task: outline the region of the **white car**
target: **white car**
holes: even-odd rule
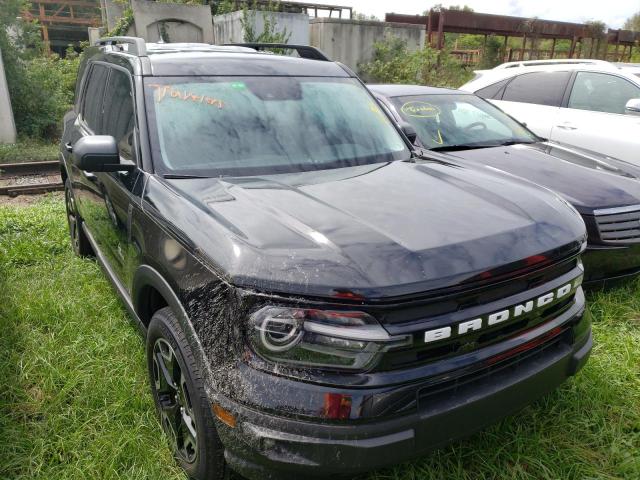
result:
[[[516,119],[524,123],[539,136],[555,141],[577,146],[640,165],[640,78],[631,71],[603,61],[585,60],[568,62],[564,61],[537,62],[533,65],[520,62],[515,66],[501,66],[494,69],[476,72],[476,78],[462,86],[461,90],[472,92],[491,101]]]
[[[629,73],[632,73],[637,76],[640,77],[640,64],[638,63],[616,63],[615,65],[622,70],[623,70]]]

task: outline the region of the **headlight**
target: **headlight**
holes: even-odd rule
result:
[[[255,352],[265,359],[273,362],[295,366],[345,369],[352,370],[367,370],[375,366],[382,354],[390,349],[411,345],[411,335],[396,336],[392,337],[374,318],[365,312],[349,311],[337,311],[267,306],[254,313],[250,318],[249,340]]]

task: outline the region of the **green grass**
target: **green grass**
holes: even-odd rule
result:
[[[24,162],[47,161],[58,160],[59,156],[59,144],[36,139],[23,138],[14,144],[0,144],[0,163],[13,163]]]
[[[29,207],[0,206],[0,479],[184,479],[175,465],[156,420],[147,381],[142,340],[95,262],[74,257],[68,245],[63,205],[59,199],[49,199]],[[595,350],[585,369],[556,392],[497,425],[420,460],[366,476],[370,480],[527,479],[640,479],[640,283],[590,297],[590,308],[594,316]]]

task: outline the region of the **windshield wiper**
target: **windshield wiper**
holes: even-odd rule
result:
[[[530,144],[535,143],[534,141],[520,140],[511,139],[500,142],[487,144],[463,144],[445,145],[443,146],[430,148],[429,150],[436,151],[456,151],[476,149],[491,148],[505,146],[509,146],[521,144]]]
[[[186,175],[178,174],[162,174],[163,178],[168,179],[199,179],[210,178],[212,177],[204,176],[192,175],[184,174]]]
[[[536,143],[535,141],[523,140],[508,140],[495,145],[496,146],[508,146],[522,144],[531,144]]]
[[[452,145],[447,145],[436,147],[431,148],[428,150],[439,152],[453,151],[468,150],[474,149],[489,148],[499,146],[494,144],[490,145],[457,144]]]

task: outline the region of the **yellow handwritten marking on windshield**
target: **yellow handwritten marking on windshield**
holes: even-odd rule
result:
[[[401,112],[408,116],[414,117],[425,118],[435,118],[442,112],[437,106],[430,104],[426,102],[416,101],[404,103],[401,108]]]
[[[161,103],[166,97],[197,103],[205,105],[215,106],[221,109],[225,106],[222,100],[204,95],[198,95],[192,92],[185,90],[178,90],[170,85],[150,84],[148,85],[156,89],[156,93],[155,98],[157,103]]]

